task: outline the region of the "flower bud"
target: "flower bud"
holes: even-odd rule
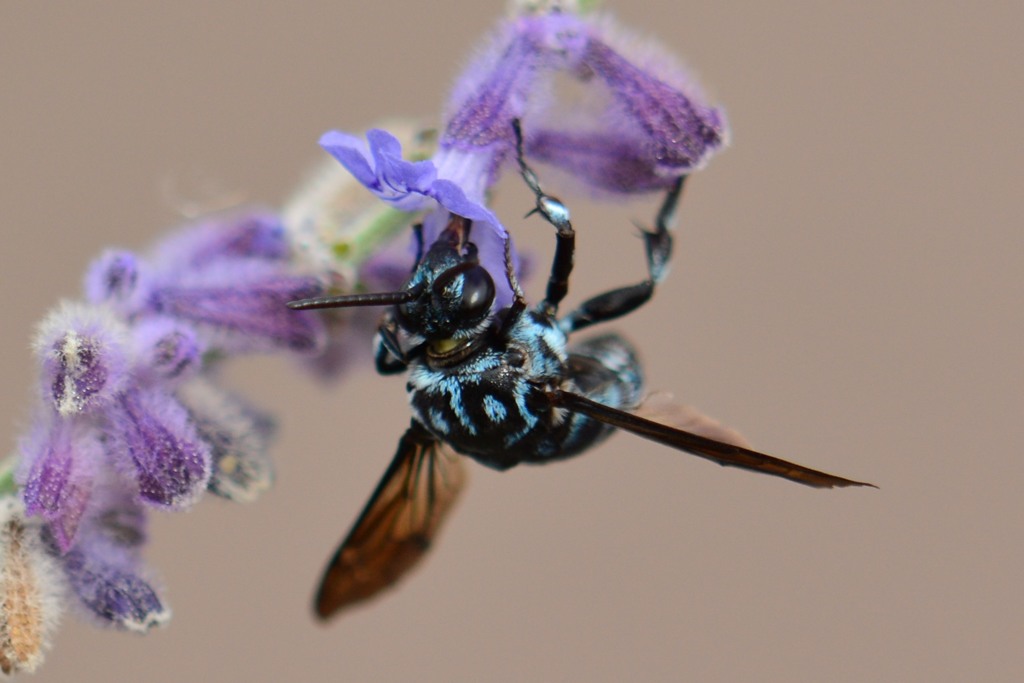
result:
[[[44,400],[52,405],[59,414],[64,417],[93,411],[110,403],[126,381],[129,367],[129,359],[125,341],[127,336],[125,325],[119,321],[105,308],[65,302],[40,323],[34,344],[36,354],[41,366],[42,387]]]
[[[54,560],[47,552],[41,538],[39,525],[26,520],[20,501],[13,497],[8,496],[0,499],[0,668],[5,674],[34,671],[42,661],[44,651],[49,645],[49,637],[59,617],[61,584]]]
[[[175,383],[192,377],[201,370],[202,356],[202,347],[194,330],[187,325],[171,319],[157,317],[139,321],[133,328],[133,339],[136,349],[136,372],[140,377],[153,382],[166,382]]]
[[[104,625],[143,634],[154,627],[165,625],[170,618],[170,611],[164,604],[156,590],[141,574],[135,554],[131,549],[111,542],[98,533],[88,533],[78,545],[64,556],[63,563],[69,585],[89,614]]]
[[[210,447],[213,470],[207,487],[211,492],[222,497],[239,502],[251,502],[271,486],[273,479],[273,469],[268,449],[273,432],[273,423],[269,417],[256,411],[243,401],[202,379],[197,379],[182,386],[178,393],[180,399],[189,411],[199,435]]]
[[[169,394],[159,390],[133,388],[120,395],[116,404],[108,413],[110,423],[107,436],[114,457],[120,462],[122,469],[135,478],[141,502],[166,508],[184,509],[195,503],[205,488],[210,475],[210,450],[199,438],[183,406]]]
[[[107,304],[119,311],[128,314],[135,312],[144,302],[148,280],[146,267],[134,253],[121,250],[107,250],[89,266],[85,278],[85,291],[87,300],[95,304]]]
[[[217,214],[189,225],[158,243],[153,251],[155,265],[161,272],[202,269],[223,259],[252,258],[270,260],[282,260],[288,257],[289,249],[283,226],[276,215],[267,211],[250,209]]]
[[[230,353],[287,349],[296,352],[314,354],[323,349],[324,331],[318,316],[287,309],[287,302],[319,295],[322,291],[315,279],[288,275],[268,263],[249,260],[222,261],[216,270],[188,274],[178,280],[161,285],[155,289],[151,301],[153,312],[175,318],[194,325],[206,343]]]
[[[95,431],[90,426],[56,418],[37,426],[21,446],[22,472],[19,478],[22,485],[22,496],[27,514],[39,516],[46,520],[59,550],[64,553],[73,545],[79,524],[89,502],[95,473],[105,460],[105,451]]]

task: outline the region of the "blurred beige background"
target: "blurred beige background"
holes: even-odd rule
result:
[[[642,346],[652,386],[670,389],[738,428],[765,451],[881,486],[880,490],[818,491],[705,463],[625,435],[570,463],[498,474],[473,466],[471,486],[428,562],[396,592],[325,627],[310,617],[309,597],[324,562],[377,482],[408,419],[402,380],[363,373],[327,391],[278,358],[236,363],[231,380],[281,417],[276,489],[249,508],[208,498],[192,514],[156,518],[148,558],[165,581],[175,615],[169,628],[140,639],[66,619],[38,681],[558,681],[1016,681],[1024,677],[1022,388],[1024,245],[1020,205],[1022,20],[1018,2],[783,2],[767,4],[639,0],[607,3],[625,24],[655,35],[693,66],[730,115],[735,144],[687,187],[673,274],[650,306],[617,325]],[[2,439],[10,448],[24,421],[33,376],[27,347],[35,321],[61,297],[77,296],[83,267],[108,244],[141,249],[174,223],[180,202],[243,194],[254,201],[278,203],[321,155],[315,141],[329,127],[357,130],[385,114],[436,115],[446,88],[479,35],[503,9],[498,2],[243,3],[182,0],[159,7],[132,2],[0,3],[0,224]],[[643,277],[643,259],[629,220],[649,220],[653,202],[608,210],[579,198],[572,204],[581,243],[570,301]],[[499,211],[546,264],[554,241],[539,221],[516,222],[530,200],[517,189],[502,194]]]

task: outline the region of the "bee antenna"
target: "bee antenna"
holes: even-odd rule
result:
[[[402,304],[412,300],[417,295],[409,289],[395,292],[367,293],[312,298],[293,301],[286,303],[289,308],[295,310],[302,310],[353,307],[358,306],[381,306]]]

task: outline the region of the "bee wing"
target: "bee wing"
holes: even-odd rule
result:
[[[724,466],[732,466],[780,477],[812,487],[825,488],[875,485],[844,478],[816,470],[749,449],[741,436],[735,432],[685,406],[676,406],[672,411],[661,407],[660,414],[675,412],[675,421],[688,422],[695,431],[688,431],[598,403],[578,394],[555,389],[549,395],[555,406],[582,413],[592,418],[640,436],[712,461]],[[717,439],[702,434],[713,434]],[[724,436],[729,440],[716,440]]]
[[[465,483],[466,476],[461,457],[415,422],[401,439],[393,460],[348,535],[339,547],[324,572],[315,601],[315,609],[319,617],[326,619],[342,608],[370,598],[399,581],[424,556]]]
[[[634,412],[638,416],[723,443],[750,449],[751,445],[738,431],[724,425],[692,406],[675,401],[672,395],[666,392],[654,392],[646,397],[641,404]]]

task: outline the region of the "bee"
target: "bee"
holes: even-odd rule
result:
[[[570,346],[569,337],[590,326],[626,315],[649,301],[666,270],[672,248],[671,228],[686,177],[679,178],[667,192],[651,230],[643,230],[648,279],[592,297],[561,318],[557,316],[573,266],[575,234],[566,205],[542,190],[536,175],[524,160],[522,131],[515,122],[519,173],[537,200],[533,211],[555,228],[556,246],[544,299],[531,309],[520,287],[506,246],[504,275],[513,292],[512,304],[493,314],[496,287],[491,275],[481,264],[471,236],[472,221],[451,213],[446,227],[424,253],[422,226],[415,229],[420,248],[410,277],[400,291],[327,297],[291,302],[293,310],[361,306],[388,306],[377,333],[375,361],[380,374],[407,373],[412,419],[384,476],[324,572],[315,601],[315,612],[324,619],[395,584],[423,558],[464,485],[463,455],[501,471],[522,463],[544,463],[578,455],[620,429],[723,465],[765,473],[814,487],[871,486],[750,450],[739,435],[687,407],[644,399],[642,369],[633,346],[617,334],[606,334]]]

